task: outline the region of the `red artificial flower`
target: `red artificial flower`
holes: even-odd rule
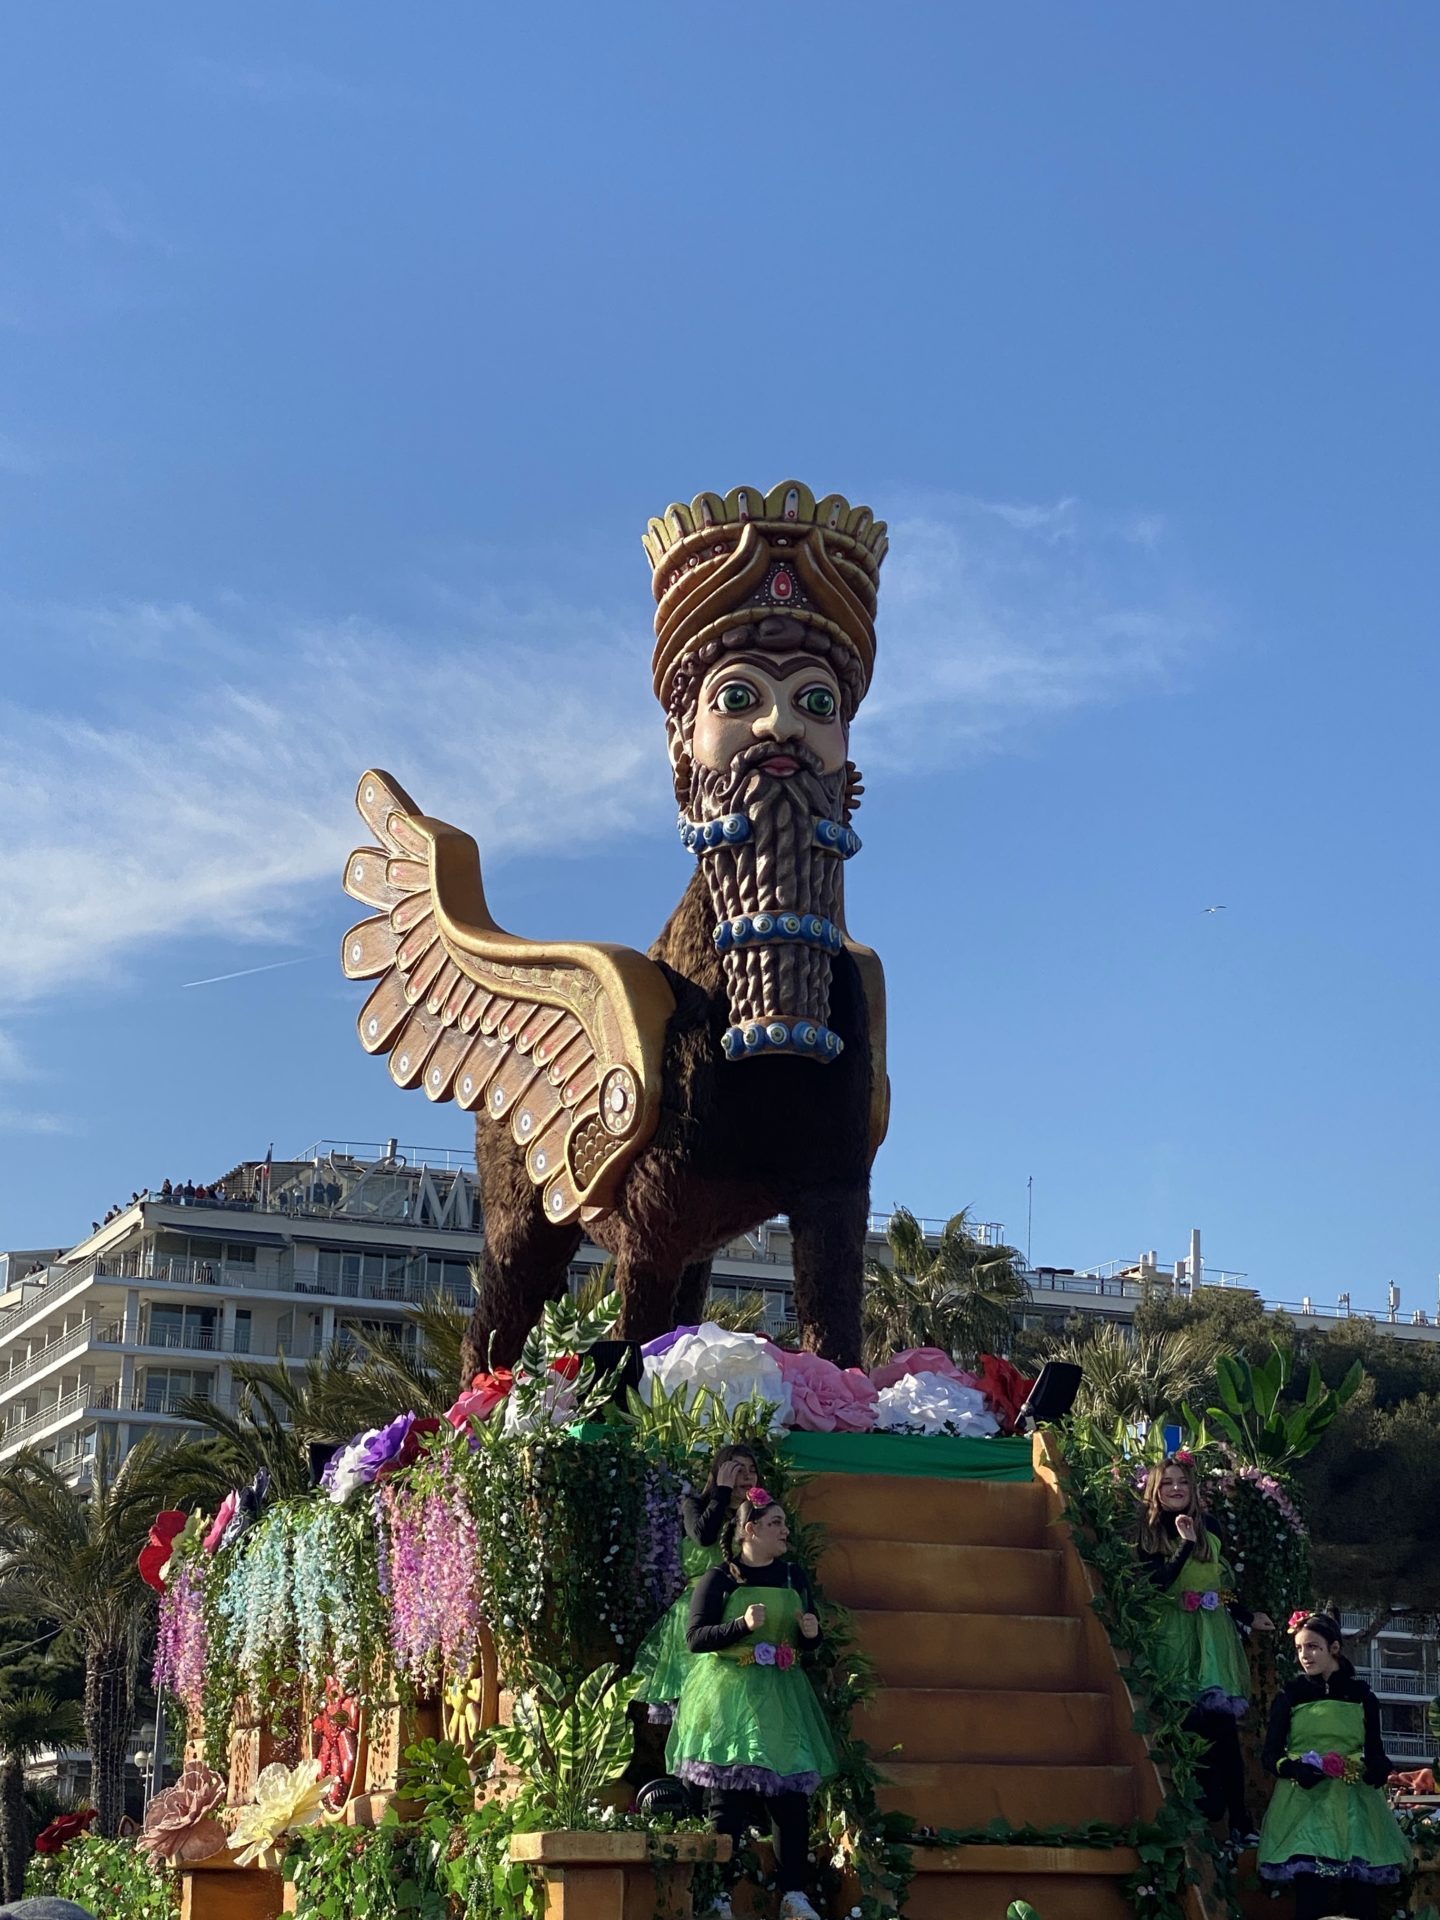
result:
[[[427,1416],[413,1421],[400,1450],[394,1459],[382,1465],[376,1475],[377,1481],[397,1471],[414,1466],[422,1458],[422,1442],[441,1428],[444,1423],[439,1417]]]
[[[1345,1756],[1337,1751],[1327,1751],[1323,1756],[1321,1763],[1321,1771],[1328,1779],[1342,1779],[1346,1770]]]
[[[1194,1456],[1190,1450],[1182,1448],[1177,1450],[1171,1457],[1174,1462],[1187,1465],[1193,1464]]]
[[[163,1591],[164,1585],[162,1574],[172,1555],[174,1541],[186,1526],[188,1516],[180,1510],[167,1510],[158,1514],[149,1532],[147,1543],[138,1556],[137,1565],[142,1578],[157,1591]]]
[[[978,1364],[979,1384],[1003,1433],[1013,1433],[1015,1422],[1035,1382],[1021,1374],[1010,1361],[996,1355],[982,1354]]]
[[[87,1832],[97,1817],[97,1809],[88,1808],[57,1816],[38,1836],[35,1843],[36,1852],[44,1854],[59,1854],[68,1842]]]
[[[491,1414],[511,1393],[514,1383],[511,1369],[501,1367],[492,1373],[481,1371],[474,1376],[471,1388],[461,1395],[447,1412],[446,1419],[458,1430],[463,1431],[471,1419],[487,1420]]]
[[[551,1363],[550,1371],[568,1381],[574,1381],[579,1375],[581,1360],[577,1353],[562,1356]]]

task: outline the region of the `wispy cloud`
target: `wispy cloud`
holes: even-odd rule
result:
[[[349,80],[306,64],[287,61],[252,63],[221,60],[206,56],[192,56],[183,61],[183,71],[190,80],[219,93],[268,105],[287,105],[323,102],[359,104],[368,98],[364,89]]]
[[[917,504],[895,515],[881,586],[881,640],[876,685],[862,713],[863,758],[875,766],[935,768],[1018,746],[1035,727],[1077,710],[1171,687],[1214,627],[1214,612],[1188,584],[1184,567],[1167,546],[1165,521],[1155,513],[1098,513],[1069,498],[1048,506],[947,498]]]
[[[72,665],[60,682],[81,689],[73,711],[0,704],[0,897],[25,938],[11,942],[0,983],[0,1004],[33,1005],[86,978],[113,980],[129,961],[179,935],[216,935],[282,947],[311,931],[320,904],[338,900],[338,872],[364,831],[353,811],[354,780],[371,764],[392,771],[425,810],[474,831],[487,863],[518,854],[555,861],[663,820],[670,804],[659,714],[648,689],[648,642],[635,607],[616,612],[433,592],[424,625],[404,631],[358,621],[307,622],[236,603],[11,609],[6,624],[26,654]],[[856,758],[894,778],[905,770],[944,768],[1013,747],[1087,707],[1172,687],[1208,625],[1153,516],[1089,514],[1070,500],[1042,508],[952,499],[922,503],[896,516],[883,580],[879,677],[857,725]]]

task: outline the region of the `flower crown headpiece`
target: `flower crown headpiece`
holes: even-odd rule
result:
[[[773,1503],[773,1497],[763,1486],[756,1486],[749,1489],[746,1495],[747,1502],[755,1510],[762,1510]]]
[[[1308,1610],[1301,1609],[1292,1612],[1287,1621],[1287,1633],[1294,1638],[1310,1617]]]
[[[1176,1463],[1189,1466],[1194,1464],[1194,1454],[1190,1449],[1182,1448],[1176,1450],[1169,1458],[1169,1463]]]

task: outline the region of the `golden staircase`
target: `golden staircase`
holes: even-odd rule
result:
[[[1122,1824],[1155,1816],[1163,1793],[1142,1737],[1133,1731],[1133,1704],[1104,1631],[1090,1604],[1093,1588],[1062,1522],[1063,1495],[1043,1437],[1036,1441],[1036,1479],[1029,1483],[820,1473],[806,1483],[801,1504],[804,1519],[824,1523],[828,1541],[819,1571],[828,1597],[852,1610],[860,1646],[876,1667],[881,1685],[854,1724],[888,1781],[880,1803],[935,1828],[975,1829],[1002,1818],[1014,1828]],[[916,1873],[905,1911],[911,1920],[1003,1920],[1010,1901],[1025,1898],[1045,1920],[1129,1920],[1123,1882],[1141,1865],[1134,1850],[987,1845],[915,1849]]]

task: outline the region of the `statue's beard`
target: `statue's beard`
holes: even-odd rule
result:
[[[724,770],[693,768],[690,817],[698,821],[741,812],[750,818],[753,837],[734,846],[726,842],[700,859],[717,921],[763,912],[812,914],[839,923],[841,859],[815,844],[814,825],[818,819],[844,820],[846,770],[825,774],[812,750],[800,743],[749,746]],[[732,1026],[778,1018],[808,1020],[828,1026],[832,960],[830,953],[798,942],[727,950],[721,955]],[[800,763],[798,770],[785,778],[763,773],[758,763],[781,752]]]

